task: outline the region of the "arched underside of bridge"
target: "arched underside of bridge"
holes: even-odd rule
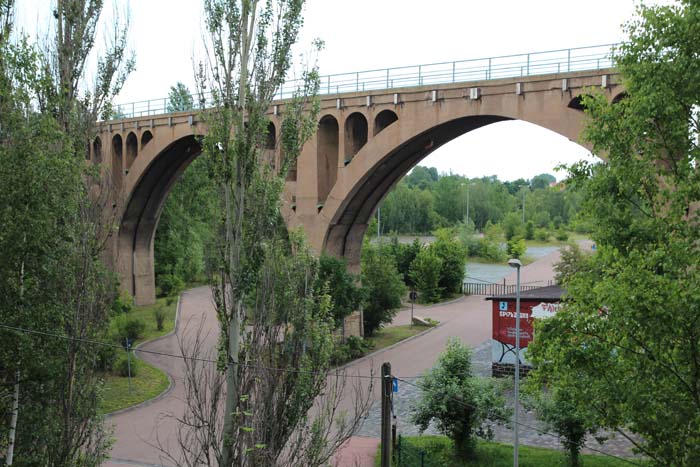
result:
[[[419,134],[389,151],[360,179],[354,185],[344,198],[333,214],[323,244],[323,250],[336,256],[345,258],[352,269],[358,269],[362,243],[369,222],[378,205],[395,184],[423,159],[435,150],[452,140],[468,132],[496,122],[511,120],[511,118],[493,115],[479,115],[462,117],[436,126]]]
[[[153,254],[155,233],[160,215],[170,189],[190,163],[201,153],[201,146],[196,137],[192,135],[188,135],[174,141],[164,148],[157,151],[157,155],[135,183],[121,219],[118,234],[118,244],[117,265],[122,281],[122,286],[134,296],[138,304],[152,303],[155,298],[155,288]]]

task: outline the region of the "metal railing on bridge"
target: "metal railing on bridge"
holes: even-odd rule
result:
[[[512,294],[516,293],[517,284],[494,283],[486,282],[464,282],[463,285],[462,291],[464,295],[475,295],[494,296]],[[540,283],[537,285],[533,285],[521,284],[520,291],[527,291],[536,289],[551,285],[553,285],[553,281],[548,281],[545,283]]]
[[[361,71],[320,76],[320,94],[329,94],[399,88],[406,87],[520,77],[557,73],[603,69],[613,67],[613,53],[616,44],[565,49],[446,62]],[[115,118],[131,118],[170,113],[168,97],[115,105]],[[302,80],[289,80],[282,85],[275,96],[275,100],[290,98],[303,86]],[[197,98],[193,96],[193,102],[198,102]]]

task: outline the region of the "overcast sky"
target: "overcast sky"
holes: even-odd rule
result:
[[[620,25],[633,15],[637,2],[633,0],[490,0],[482,1],[460,0],[307,0],[304,29],[295,55],[309,50],[313,38],[325,40],[325,48],[320,57],[321,75],[381,68],[614,43],[625,38]],[[136,53],[136,70],[129,78],[117,102],[121,103],[165,97],[171,85],[181,80],[193,89],[193,55],[201,57],[202,16],[201,2],[193,0],[131,0],[130,41]],[[586,149],[558,135],[534,125],[516,121],[494,124],[467,134],[440,148],[420,164],[434,166],[441,172],[452,172],[474,177],[496,175],[502,180],[531,177],[542,172],[553,173],[553,168],[560,163],[570,163],[585,156]],[[18,0],[18,15],[21,24],[40,24],[50,12],[51,0]],[[670,3],[670,0],[659,0],[651,3]],[[104,9],[111,16],[112,9],[109,5]],[[114,0],[120,8],[126,3]],[[560,179],[563,173],[554,173]]]

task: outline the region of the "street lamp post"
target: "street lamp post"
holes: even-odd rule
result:
[[[519,382],[520,376],[519,372],[520,348],[520,274],[522,263],[517,259],[510,259],[507,264],[511,267],[516,268],[517,272],[516,289],[516,321],[515,344],[515,361],[514,394],[514,467],[518,467],[519,458],[518,453],[519,449],[518,428],[519,396]]]

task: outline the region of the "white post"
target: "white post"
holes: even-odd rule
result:
[[[19,386],[20,372],[18,369],[16,372],[16,379],[14,387],[14,393],[10,429],[9,436],[9,440],[7,452],[6,465],[11,466],[13,462],[13,457],[15,442],[16,427],[17,423],[18,416]]]
[[[520,376],[519,372],[520,366],[519,362],[520,358],[520,265],[517,268],[516,295],[516,334],[515,338],[516,346],[515,377],[514,394],[515,403],[514,416],[514,467],[518,467],[519,457],[518,419],[519,405],[519,384]]]

